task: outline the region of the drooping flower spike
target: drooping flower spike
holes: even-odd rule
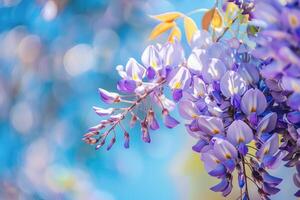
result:
[[[296,187],[300,188],[299,168],[300,152],[300,7],[299,0],[282,1],[276,0],[226,0],[223,5],[216,4],[204,14],[202,21],[203,30],[199,30],[190,17],[178,12],[154,16],[160,23],[150,35],[154,38],[170,29],[169,43],[150,45],[142,52],[141,61],[130,58],[125,67],[120,65],[116,68],[121,78],[117,84],[118,93],[99,88],[100,99],[106,104],[119,104],[108,108],[94,107],[95,113],[104,118],[100,123],[90,128],[83,140],[99,149],[109,141],[107,151],[116,143],[119,130],[123,131],[124,147],[129,149],[130,135],[124,121],[128,120],[130,126],[140,125],[142,141],[151,143],[151,133],[163,127],[170,128],[175,128],[182,121],[174,118],[172,111],[177,107],[188,134],[195,138],[195,145],[191,148],[199,154],[208,174],[218,179],[218,184],[210,188],[213,192],[220,192],[224,197],[230,194],[236,181],[241,192],[239,199],[250,200],[249,185],[255,186],[260,199],[268,199],[280,191],[281,178],[272,176],[268,170],[277,168],[283,162],[286,167],[295,167],[297,171],[293,178]],[[190,54],[186,55],[180,43],[181,33],[175,21],[183,18],[186,37],[190,46]],[[240,23],[236,26],[247,24],[247,30],[236,34],[232,37],[226,37],[228,31],[235,33],[233,23]],[[242,37],[247,34],[252,43]],[[294,195],[300,197],[299,188]],[[162,127],[158,119],[162,119]]]

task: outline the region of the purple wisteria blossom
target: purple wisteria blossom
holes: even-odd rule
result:
[[[104,117],[108,116],[108,119],[103,119],[100,123],[89,129],[89,131],[84,137],[84,141],[90,144],[96,144],[96,149],[98,149],[106,143],[108,136],[112,136],[106,150],[110,150],[115,143],[116,139],[116,135],[111,134],[117,127],[124,132],[124,147],[128,149],[130,134],[121,122],[130,115],[130,125],[133,126],[137,123],[141,125],[142,140],[147,143],[151,142],[150,132],[159,129],[160,127],[154,108],[157,104],[161,109],[161,113],[164,125],[168,128],[175,128],[179,123],[169,112],[175,108],[175,103],[164,95],[163,91],[165,86],[169,85],[172,90],[177,91],[185,89],[190,85],[190,72],[183,64],[185,60],[183,51],[179,43],[169,44],[155,46],[151,45],[145,49],[141,59],[143,64],[138,63],[135,59],[130,58],[125,67],[120,65],[116,68],[121,78],[117,85],[117,89],[125,95],[114,92],[110,92],[101,88],[99,90],[100,97],[103,102],[110,104],[119,103],[128,104],[130,106],[114,108],[100,108],[95,106],[94,110],[99,116]],[[144,115],[139,115],[137,108],[143,104],[147,107]],[[177,95],[174,95],[174,99],[178,101]]]
[[[189,42],[191,49],[187,56],[176,37],[173,42],[163,44],[149,45],[142,54],[141,61],[130,58],[125,67],[120,65],[116,68],[121,78],[116,86],[120,93],[110,92],[99,88],[100,99],[107,104],[120,104],[120,106],[106,108],[94,107],[95,113],[104,118],[100,123],[90,128],[88,133],[82,138],[86,143],[94,145],[97,150],[110,138],[107,148],[109,151],[116,141],[116,129],[121,130],[123,134],[125,148],[129,148],[130,138],[130,133],[125,125],[127,119],[130,126],[140,125],[141,135],[142,140],[147,143],[151,143],[151,133],[162,128],[160,119],[166,128],[174,128],[178,125],[180,120],[175,118],[171,111],[177,107],[179,114],[184,120],[184,126],[189,135],[195,139],[195,145],[191,148],[199,154],[208,174],[219,179],[219,183],[209,189],[215,192],[219,192],[228,197],[237,181],[240,192],[239,199],[247,200],[253,198],[249,191],[249,185],[255,186],[260,199],[269,199],[280,191],[279,187],[282,179],[271,175],[269,170],[275,169],[283,162],[286,167],[296,167],[296,172],[293,178],[296,186],[300,188],[300,58],[300,2],[296,0],[285,1],[269,0],[262,1],[256,0],[227,0],[222,7],[226,8],[231,2],[240,10],[233,22],[243,19],[246,15],[251,21],[247,29],[250,39],[255,42],[254,47],[236,36],[226,39],[222,37],[232,26],[223,28],[223,33],[217,38],[208,30],[196,30]],[[300,197],[300,189],[294,195]],[[256,31],[251,31],[254,26]]]
[[[255,6],[254,17],[263,30],[258,33],[256,38],[253,38],[257,45],[252,54],[262,60],[261,73],[265,81],[264,89],[267,95],[270,100],[272,112],[277,113],[270,115],[259,126],[261,136],[269,137],[267,133],[274,131],[279,132],[282,137],[279,147],[281,154],[286,154],[285,156],[279,155],[286,162],[285,166],[290,167],[296,167],[300,158],[300,154],[297,129],[300,129],[298,114],[300,107],[299,99],[300,95],[300,84],[299,80],[300,76],[299,70],[300,64],[299,45],[300,39],[299,35],[300,27],[300,2],[296,0],[286,1],[272,1],[268,0],[264,1],[256,1]],[[276,158],[267,156],[264,161],[268,165],[273,163]],[[271,150],[279,144],[273,141]],[[276,137],[274,134],[271,138]]]

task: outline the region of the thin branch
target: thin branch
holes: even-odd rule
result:
[[[230,28],[232,26],[227,26],[221,34],[216,40],[216,42],[220,41],[220,40],[226,33]],[[235,22],[238,18],[239,17],[235,17],[232,22],[231,25],[235,23]]]
[[[247,197],[248,200],[250,200],[248,188],[248,181],[247,180],[248,178],[246,170],[244,157],[242,155],[242,157],[241,161],[242,159],[243,171],[245,179],[245,193]]]
[[[257,151],[258,151],[258,149],[249,145],[246,146],[249,148],[251,148]]]
[[[249,180],[257,186],[257,188],[261,188],[252,178],[248,177]]]
[[[124,110],[124,112],[122,113],[120,118],[113,123],[109,130],[108,130],[100,137],[103,137],[105,141],[106,138],[115,127],[124,119],[128,112],[129,114],[137,105],[151,94],[156,88],[160,87],[164,84],[165,84],[167,80],[166,79],[162,79],[158,84],[149,90],[143,95],[138,98],[135,102],[133,102],[131,106]]]

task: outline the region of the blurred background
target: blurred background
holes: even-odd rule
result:
[[[111,200],[198,199],[221,199],[219,195],[207,190],[217,181],[206,174],[197,154],[192,152],[191,147],[194,142],[186,133],[182,125],[172,130],[162,129],[152,135],[152,144],[146,144],[141,141],[139,130],[131,130],[131,147],[127,150],[122,147],[121,135],[110,152],[103,150],[95,151],[93,147],[82,143],[81,138],[88,128],[101,120],[92,110],[92,106],[103,106],[99,99],[97,91],[98,86],[116,91],[115,85],[119,77],[115,71],[115,65],[126,64],[128,58],[135,57],[138,61],[143,50],[149,42],[147,38],[155,23],[148,15],[177,10],[186,13],[198,8],[210,8],[215,1],[209,0],[9,0],[0,0],[0,199],[62,199]],[[275,199],[292,198],[293,188],[283,183],[284,190]],[[236,191],[228,199],[239,196]],[[195,16],[200,24],[201,14]],[[283,171],[274,172],[282,176]]]

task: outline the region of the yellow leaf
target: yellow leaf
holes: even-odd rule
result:
[[[149,39],[153,40],[154,39],[163,33],[175,26],[175,23],[173,22],[170,22],[166,23],[161,23],[156,26],[152,31],[149,37]]]
[[[224,20],[228,27],[229,26],[232,24],[233,18],[237,16],[239,9],[237,5],[235,3],[229,2],[227,5],[226,9],[225,16]]]
[[[193,35],[194,35],[194,34],[198,29],[196,23],[191,18],[186,16],[185,18],[184,16],[184,25],[186,37],[188,42],[190,43],[191,40]]]
[[[202,29],[207,30],[208,30],[212,20],[213,16],[214,16],[215,8],[214,8],[210,10],[205,13],[202,19]]]
[[[165,22],[172,22],[178,18],[182,16],[183,16],[183,14],[179,12],[169,12],[165,13],[162,13],[164,14],[149,16],[160,21]]]
[[[176,25],[172,30],[169,36],[168,41],[170,42],[174,42],[175,36],[179,42],[181,39],[181,31],[180,30]]]
[[[213,15],[213,17],[211,21],[211,25],[213,29],[217,29],[222,28],[223,24],[222,16],[221,15],[219,11],[217,10],[219,9],[215,9],[215,11]]]

